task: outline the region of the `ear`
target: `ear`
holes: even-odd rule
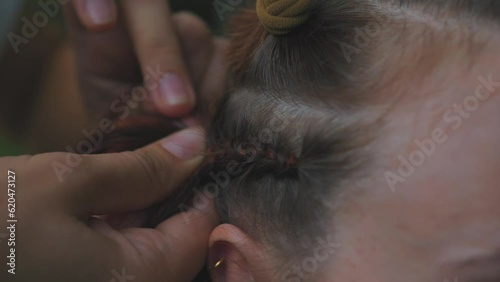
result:
[[[255,241],[244,232],[235,226],[228,224],[224,224],[217,227],[211,234],[209,240],[210,253],[209,254],[209,269],[211,269],[213,282],[241,282],[264,281],[272,281],[272,269],[269,256],[265,252],[261,244]]]

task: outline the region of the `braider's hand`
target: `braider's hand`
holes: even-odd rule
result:
[[[16,229],[16,275],[9,274],[4,270],[0,276],[2,281],[137,281],[146,282],[169,281],[191,281],[202,267],[206,259],[209,234],[218,222],[212,206],[203,211],[194,209],[170,218],[154,229],[134,228],[115,230],[101,220],[90,217],[91,215],[121,213],[145,208],[165,198],[190,177],[202,159],[201,154],[204,150],[205,137],[199,130],[186,129],[163,140],[133,152],[103,155],[84,155],[80,165],[70,173],[65,174],[62,183],[51,167],[56,162],[65,163],[68,157],[78,158],[74,155],[58,153],[19,157],[0,158],[0,183],[7,183],[7,170],[15,171],[16,181],[16,217],[18,221]],[[0,221],[6,223],[7,192],[0,194]],[[7,254],[7,244],[0,244],[0,253]],[[192,220],[187,224],[186,219]]]
[[[133,88],[142,84],[147,91],[146,100],[140,106],[150,112],[157,112],[170,117],[185,117],[191,114],[197,99],[204,93],[202,79],[210,66],[215,50],[214,42],[205,23],[194,16],[186,13],[171,15],[167,1],[163,0],[138,1],[134,0],[120,0],[120,7],[112,0],[73,0],[73,5],[66,5],[66,17],[77,54],[82,94],[92,115],[98,118],[110,113],[125,118],[130,109],[120,108],[121,104],[112,104],[122,95],[135,95]],[[220,84],[221,91],[224,85],[223,79],[217,79]]]

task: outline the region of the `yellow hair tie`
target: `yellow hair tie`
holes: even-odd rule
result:
[[[257,0],[257,14],[261,22],[270,33],[274,35],[284,35],[292,31],[306,22],[309,18],[313,0]]]

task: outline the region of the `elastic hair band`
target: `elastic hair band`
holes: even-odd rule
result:
[[[309,18],[313,0],[257,0],[257,4],[256,8],[258,17],[260,21],[266,29],[269,32],[274,35],[284,35],[289,33],[306,22]]]

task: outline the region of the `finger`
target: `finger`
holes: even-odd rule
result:
[[[113,0],[74,0],[73,3],[79,19],[83,26],[90,30],[94,30],[99,31],[106,30],[112,28],[116,23],[118,15],[118,10],[116,4]]]
[[[130,86],[140,82],[140,75],[138,76],[139,69],[134,48],[127,29],[125,25],[123,17],[118,19],[114,27],[104,32],[96,32],[89,30],[83,25],[79,19],[75,7],[76,5],[64,5],[64,14],[66,21],[66,27],[75,51],[80,83],[80,91],[91,119],[101,118],[105,115],[110,115],[110,106],[115,100],[120,98],[120,95],[126,92],[130,93]],[[148,97],[143,103],[144,108],[150,105],[152,109],[152,102]]]
[[[66,203],[66,209],[75,209],[76,214],[114,214],[140,210],[160,201],[181,186],[195,171],[203,158],[202,154],[205,148],[205,135],[198,129],[190,128],[175,134],[163,140],[133,152],[127,152],[115,154],[83,156],[82,165],[73,172],[69,183],[75,183],[79,185],[67,185],[66,199],[60,201]]]
[[[219,223],[213,204],[205,194],[202,199],[207,203],[199,210],[196,206],[190,210],[172,217],[159,225],[157,229],[165,235],[166,249],[175,250],[175,256],[169,254],[166,258],[169,267],[176,270],[175,277],[177,281],[191,281],[202,268],[206,261],[208,253],[208,239],[212,231]]]
[[[196,93],[199,93],[202,80],[210,63],[214,51],[214,47],[211,33],[209,28],[206,23],[194,14],[187,12],[182,12],[174,14],[173,18],[174,24],[179,41],[182,47],[183,56],[195,87]]]
[[[202,80],[201,89],[198,103],[201,108],[199,112],[203,113],[205,121],[207,116],[212,117],[216,112],[217,108],[217,104],[222,96],[225,92],[226,83],[225,83],[228,70],[228,66],[226,58],[229,42],[225,39],[217,39],[213,41],[214,49],[210,63],[205,73],[205,76]]]
[[[125,15],[143,72],[145,85],[152,94],[158,111],[168,116],[179,117],[187,115],[192,111],[195,104],[195,93],[184,61],[181,47],[178,41],[171,17],[167,1],[163,0],[149,0],[145,1],[129,0],[123,0],[123,6]]]

